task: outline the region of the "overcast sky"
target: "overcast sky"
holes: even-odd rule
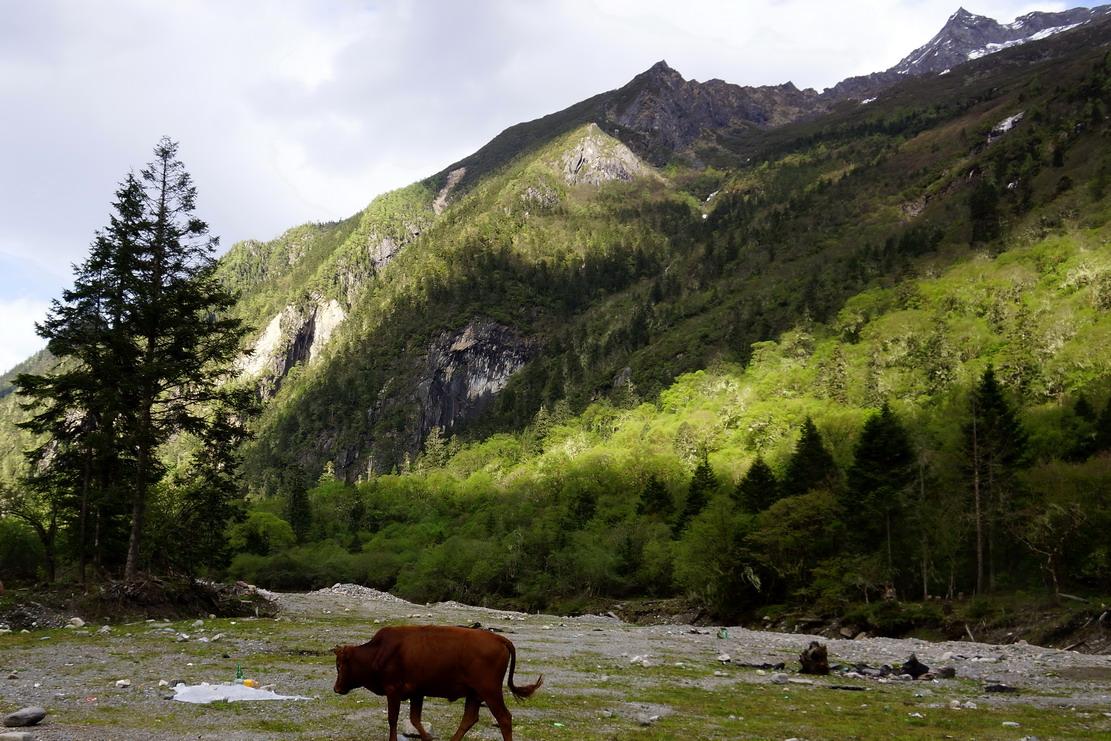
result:
[[[742,85],[793,83],[821,90],[849,76],[884,70],[933,37],[963,0],[412,0],[0,0],[0,373],[43,346],[32,325],[71,282],[71,264],[83,262],[95,232],[107,225],[115,189],[128,172],[145,166],[163,134],[180,143],[178,154],[198,187],[198,211],[225,248],[245,238],[269,239],[302,222],[345,219],[378,195],[421,179],[472,153],[508,126],[551,113],[595,94],[619,87],[662,58],[689,80],[719,79]],[[1006,22],[1033,10],[1062,10],[1082,3],[964,0],[967,10]]]

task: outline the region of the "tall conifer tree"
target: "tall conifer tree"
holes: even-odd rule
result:
[[[846,475],[846,486],[842,498],[845,522],[850,526],[850,534],[865,551],[871,550],[874,545],[881,540],[886,543],[888,566],[893,567],[892,529],[905,502],[905,496],[914,479],[914,455],[907,432],[886,401],[880,411],[869,417],[865,423],[855,449],[853,462]]]
[[[969,421],[963,427],[965,465],[968,471],[972,498],[972,512],[976,551],[976,592],[981,593],[994,587],[994,552],[1001,522],[1009,513],[1017,471],[1029,464],[1028,438],[1015,412],[1007,400],[991,366],[985,371],[972,395]]]
[[[734,500],[748,513],[757,514],[773,504],[779,497],[779,483],[770,467],[762,457],[758,455],[736,487],[733,493]]]
[[[118,491],[126,498],[131,518],[125,577],[138,575],[150,490],[164,476],[158,448],[175,432],[196,435],[206,452],[196,468],[202,477],[228,477],[232,458],[212,455],[213,446],[229,451],[238,441],[236,422],[251,403],[247,390],[224,385],[231,361],[238,353],[245,326],[227,313],[235,299],[214,278],[216,238],[209,237],[207,224],[194,216],[196,190],[182,163],[176,159],[177,144],[164,137],[155,148],[155,159],[137,175],[129,174],[118,189],[109,226],[97,235],[87,261],[76,269],[74,288],[64,292],[38,330],[60,363],[49,376],[21,375],[16,382],[34,414],[25,426],[49,439],[29,457],[41,467],[54,465],[53,449],[77,447],[85,451],[85,461],[97,459],[100,476],[85,480],[97,489]],[[228,492],[226,482],[216,488]]]
[[[839,481],[839,474],[836,463],[831,454],[825,447],[820,433],[810,417],[806,417],[800,436],[794,451],[788,461],[780,487],[781,494],[785,497],[801,495],[815,489],[835,489]]]
[[[680,515],[677,530],[682,531],[690,521],[704,510],[717,486],[717,479],[709,462],[707,452],[703,450],[690,482],[686,502]]]

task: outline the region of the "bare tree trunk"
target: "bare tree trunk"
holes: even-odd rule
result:
[[[81,494],[78,527],[78,557],[79,561],[78,582],[81,586],[86,586],[87,550],[87,531],[88,503],[91,475],[91,461],[88,453],[86,453],[85,466],[83,474],[82,490]]]
[[[124,575],[125,579],[130,580],[137,578],[139,569],[140,549],[145,519],[146,503],[146,468],[148,464],[149,449],[145,441],[140,444],[139,453],[137,459],[137,470],[135,490],[133,494],[133,512],[128,551]]]
[[[974,520],[976,547],[976,571],[975,590],[976,594],[983,594],[984,566],[984,537],[982,503],[980,460],[979,442],[977,430],[977,419],[976,412],[974,409],[972,421],[972,438],[973,446],[972,457]]]

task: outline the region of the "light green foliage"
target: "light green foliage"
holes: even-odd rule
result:
[[[294,532],[289,523],[273,514],[257,510],[250,513],[243,522],[233,525],[228,531],[228,541],[231,548],[236,551],[263,555],[292,546],[295,541]]]

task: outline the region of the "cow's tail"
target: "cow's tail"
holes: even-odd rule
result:
[[[543,675],[539,676],[535,683],[521,687],[515,685],[513,679],[515,670],[516,656],[515,648],[512,642],[507,639],[504,639],[511,657],[508,676],[508,686],[511,692],[516,698],[524,700],[529,698],[543,683]]]

